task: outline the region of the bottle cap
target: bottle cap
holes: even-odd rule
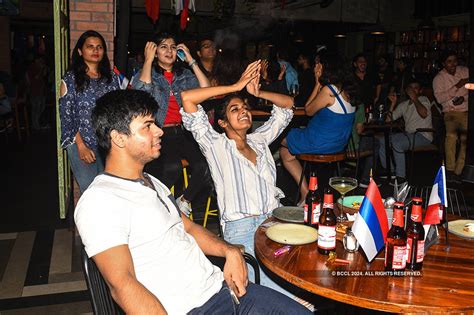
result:
[[[309,186],[309,190],[316,190],[318,186],[317,179],[317,177],[316,176],[312,176],[310,177]]]
[[[418,197],[413,197],[412,200],[414,202],[420,202],[421,203],[422,202],[422,198]]]
[[[334,208],[333,201],[333,194],[329,192],[325,192],[323,202],[323,208],[329,208],[333,209]]]
[[[396,208],[396,207],[401,208],[405,207],[404,206],[404,203],[402,202],[395,202],[393,207]]]

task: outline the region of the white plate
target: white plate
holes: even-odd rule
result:
[[[299,245],[311,243],[316,241],[318,236],[317,230],[311,227],[305,225],[288,223],[289,224],[284,223],[282,224],[278,224],[270,227],[266,230],[266,234],[268,238],[276,242],[284,244],[293,245]]]
[[[473,223],[474,225],[474,220],[455,220],[457,221],[448,222],[449,232],[450,232],[461,237],[470,239],[474,239],[474,232],[467,232],[463,230],[464,226],[468,223]]]
[[[280,207],[273,210],[273,216],[278,219],[284,221],[294,223],[303,223],[304,221],[304,209],[300,207],[282,206],[284,207]]]

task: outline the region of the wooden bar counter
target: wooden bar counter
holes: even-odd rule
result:
[[[423,267],[419,276],[393,276],[377,275],[378,271],[384,271],[384,249],[372,263],[368,263],[361,249],[355,253],[347,253],[344,249],[339,234],[336,249],[337,257],[350,260],[350,264],[346,266],[337,265],[330,268],[326,265],[327,256],[319,255],[316,242],[305,245],[293,246],[290,251],[278,257],[274,257],[275,250],[283,246],[267,238],[264,227],[260,226],[256,232],[255,241],[255,254],[267,268],[287,281],[303,289],[321,296],[341,302],[365,308],[398,313],[429,313],[442,314],[464,312],[464,314],[474,314],[474,240],[464,239],[449,233],[450,248],[446,249],[444,237],[444,230],[440,229],[440,241],[429,249],[425,257]],[[277,220],[271,217],[265,222]]]

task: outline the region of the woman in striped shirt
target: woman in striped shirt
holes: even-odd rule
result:
[[[271,211],[281,205],[279,201],[285,195],[276,185],[276,167],[268,145],[277,138],[290,122],[293,116],[293,98],[289,96],[260,90],[259,87],[260,59],[250,64],[236,84],[182,91],[183,108],[181,112],[185,128],[192,132],[209,164],[217,195],[217,199],[220,212],[220,221],[223,228],[224,239],[231,243],[244,245],[246,252],[254,254],[254,235],[257,228],[271,213]],[[252,115],[245,100],[239,94],[235,94],[244,88],[252,95],[269,101],[274,104],[271,117],[266,123],[252,133],[247,135],[248,130],[252,127]],[[212,97],[225,94],[222,108],[216,111],[219,126],[224,130],[223,134],[217,132],[212,128],[202,107],[198,104]],[[277,286],[264,275],[262,275],[261,283],[291,296],[285,291]]]

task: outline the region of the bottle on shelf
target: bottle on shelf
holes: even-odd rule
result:
[[[319,222],[320,210],[320,203],[321,199],[318,190],[318,186],[316,173],[313,171],[310,173],[309,190],[305,200],[304,211],[304,223],[310,226],[317,227]]]
[[[385,270],[394,272],[396,276],[396,271],[402,271],[406,268],[407,250],[407,235],[404,229],[404,204],[401,202],[396,202],[394,205],[394,210],[392,222],[392,226],[387,235],[387,239],[385,247]]]
[[[320,217],[319,218],[318,241],[317,244],[319,253],[325,255],[329,255],[330,252],[335,250],[336,246],[336,230],[337,218],[334,212],[333,196],[332,192],[327,188],[324,193],[323,205]]]
[[[421,270],[423,262],[424,256],[424,240],[425,234],[424,229],[422,223],[422,199],[418,197],[414,197],[412,200],[412,205],[410,219],[408,222],[406,231],[407,237],[407,268],[411,270]]]

